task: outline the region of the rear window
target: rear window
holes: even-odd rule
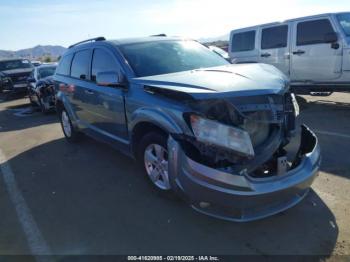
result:
[[[90,50],[85,50],[81,51],[78,51],[74,56],[71,67],[71,76],[76,78],[85,79],[83,80],[88,79],[89,74],[90,56],[91,53]]]
[[[325,43],[325,36],[330,33],[334,32],[334,31],[330,22],[328,19],[319,19],[321,20],[317,20],[302,22],[298,23],[297,28],[297,45],[308,45],[312,44]]]
[[[283,26],[278,26],[274,27],[266,28],[262,30],[261,48],[264,49],[282,48],[287,46],[288,26],[286,25],[281,25]]]
[[[237,33],[233,35],[232,40],[231,51],[234,52],[238,52],[254,50],[255,46],[255,31],[253,30],[254,31],[250,31],[239,33]]]
[[[56,70],[56,73],[62,75],[70,75],[70,71],[71,61],[73,56],[72,53],[61,58],[58,66]]]

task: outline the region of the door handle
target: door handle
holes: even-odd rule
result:
[[[336,43],[332,43],[331,46],[332,49],[339,49],[340,46],[339,43],[335,42]]]
[[[84,91],[85,93],[89,95],[93,95],[94,93],[92,90],[88,89]]]
[[[300,55],[305,53],[305,51],[303,50],[296,50],[298,51],[294,51],[293,54],[296,55]]]
[[[269,53],[263,53],[262,52],[261,57],[266,57],[264,58],[269,57],[272,55]]]

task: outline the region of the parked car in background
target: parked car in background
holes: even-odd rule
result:
[[[346,91],[350,91],[350,13],[331,13],[293,19],[282,22],[260,25],[231,31],[229,45],[229,54],[233,63],[266,63],[274,66],[291,78],[291,85],[295,91],[302,93],[306,93],[314,91],[319,92]]]
[[[4,73],[0,71],[0,93],[2,93],[4,89],[9,89],[8,85],[9,86],[11,82],[9,77],[6,77],[8,76]]]
[[[226,60],[230,62],[231,61],[228,53],[224,50],[223,49],[216,46],[210,45],[212,46],[208,46],[209,49],[222,57]]]
[[[36,83],[41,79],[51,76],[54,74],[57,67],[57,65],[55,64],[43,64],[39,66],[34,68],[30,75],[28,79],[29,84],[31,87],[35,87]]]
[[[31,61],[32,64],[34,64],[32,65],[36,67],[41,65],[42,64],[41,61]]]
[[[305,197],[320,165],[320,152],[316,136],[305,125],[301,129],[301,145],[299,151],[292,155],[286,148],[295,133],[295,120],[298,110],[294,96],[290,93],[288,79],[273,66],[262,64],[233,65],[196,41],[167,37],[153,37],[108,41],[100,37],[78,43],[70,47],[60,60],[54,77],[55,87],[57,91],[56,107],[64,135],[69,142],[77,141],[82,132],[111,145],[137,160],[144,173],[154,187],[163,193],[175,192],[186,199],[194,209],[211,216],[237,221],[247,221],[269,216],[295,205]]]
[[[57,66],[49,64],[42,65],[35,67],[31,75],[28,79],[29,84],[28,87],[28,95],[30,100],[33,105],[39,106],[42,112],[46,113],[54,109],[55,105],[55,96],[53,83],[52,76],[55,72]]]
[[[18,92],[22,92],[27,90],[27,86],[28,84],[27,79],[30,75],[34,68],[30,61],[26,59],[5,59],[0,61],[0,72],[1,76],[0,76],[2,84],[1,90],[11,92],[13,93]]]

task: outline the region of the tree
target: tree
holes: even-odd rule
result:
[[[50,56],[46,56],[48,57],[45,57],[44,62],[49,63],[52,61]]]

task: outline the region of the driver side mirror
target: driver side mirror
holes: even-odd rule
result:
[[[126,83],[124,79],[118,72],[114,71],[104,71],[106,72],[101,72],[97,73],[96,78],[96,84],[100,86],[115,87],[119,87],[126,88]]]
[[[326,34],[325,33],[324,39],[326,43],[336,43],[338,41],[338,37],[337,33],[333,32],[331,32]]]

